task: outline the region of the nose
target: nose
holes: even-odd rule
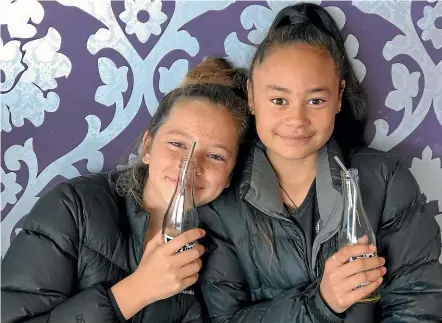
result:
[[[203,175],[204,171],[204,166],[205,156],[202,154],[196,154],[195,157],[196,163],[195,174],[196,176],[200,176]]]
[[[294,126],[298,127],[307,126],[309,123],[307,107],[302,102],[298,102],[300,103],[293,104],[288,108],[286,114],[285,118],[286,124],[290,126]]]

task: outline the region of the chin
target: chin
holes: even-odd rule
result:
[[[320,149],[313,146],[306,146],[294,148],[295,147],[288,147],[284,145],[278,145],[277,149],[273,150],[273,153],[278,155],[283,158],[289,160],[299,160],[304,159],[316,153],[316,152]]]

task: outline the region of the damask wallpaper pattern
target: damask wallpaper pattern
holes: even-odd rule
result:
[[[20,230],[25,216],[42,194],[59,181],[86,173],[104,171],[128,162],[138,152],[128,148],[143,130],[162,97],[179,83],[187,71],[205,56],[214,55],[227,57],[239,66],[247,66],[255,48],[278,11],[294,1],[179,1],[137,0],[112,1],[108,0],[63,0],[39,2],[35,0],[1,0],[0,6],[1,38],[0,42],[1,102],[1,226],[2,256]],[[442,2],[428,1],[314,1],[325,7],[335,18],[344,34],[346,48],[359,78],[365,88],[369,103],[371,120],[367,134],[372,147],[393,152],[406,159],[431,207],[442,210]],[[442,225],[441,213],[436,219]]]

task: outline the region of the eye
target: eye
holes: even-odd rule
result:
[[[225,158],[219,155],[215,154],[209,154],[208,157],[215,160],[220,161],[225,161]]]
[[[185,150],[186,146],[183,143],[175,141],[170,141],[169,144],[178,148],[184,148]]]
[[[309,105],[318,106],[326,102],[322,99],[313,99],[309,101],[308,102]]]
[[[280,106],[284,105],[288,105],[288,101],[286,99],[282,98],[275,98],[271,100],[273,104]]]

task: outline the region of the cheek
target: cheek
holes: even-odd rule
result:
[[[211,187],[215,189],[223,189],[226,184],[227,184],[229,180],[229,176],[231,172],[229,169],[234,167],[230,167],[226,165],[222,166],[213,166],[210,170],[206,170],[206,179],[210,184]]]
[[[180,160],[180,155],[165,145],[159,145],[153,148],[150,155],[149,172],[153,174],[161,174],[164,170],[176,166],[177,168]]]
[[[258,130],[269,131],[273,129],[283,122],[283,120],[276,111],[272,111],[269,109],[263,109],[255,114],[255,118],[256,126]]]
[[[321,110],[316,112],[316,110],[310,117],[310,121],[314,128],[319,131],[328,132],[333,129],[334,124],[335,120],[335,113],[331,110],[333,109],[328,109],[326,110]]]

